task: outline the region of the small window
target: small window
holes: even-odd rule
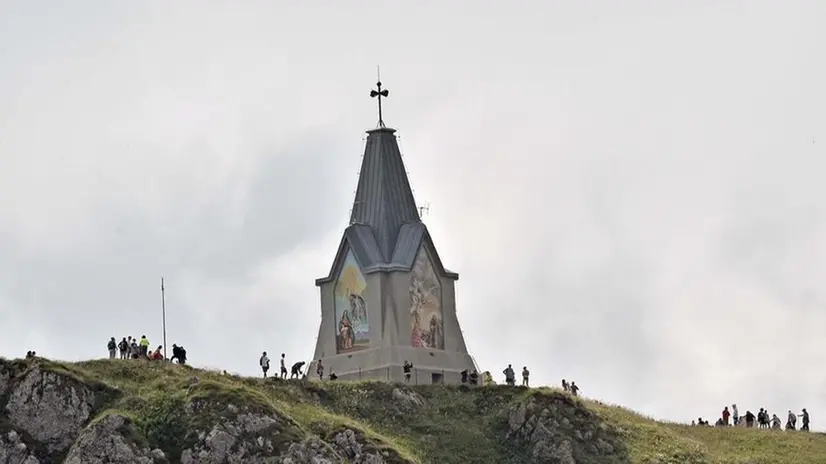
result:
[[[439,384],[443,383],[443,375],[440,373],[433,373],[431,374],[432,380],[432,384]]]

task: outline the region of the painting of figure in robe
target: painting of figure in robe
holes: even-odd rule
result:
[[[336,322],[336,332],[337,352],[341,353],[363,349],[369,347],[369,325],[368,308],[364,296],[367,286],[366,281],[353,254],[350,249],[345,258],[335,286],[335,301],[334,305]]]
[[[440,349],[444,349],[444,336],[441,297],[441,286],[430,259],[426,250],[423,246],[419,252],[412,270],[411,283],[409,288],[410,298],[411,332],[411,345],[414,347]]]

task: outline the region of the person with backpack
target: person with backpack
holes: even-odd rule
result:
[[[263,377],[266,378],[269,367],[270,361],[268,357],[267,358],[267,353],[268,352],[264,351],[259,361],[260,366],[262,369],[263,373]]]
[[[129,346],[126,337],[122,337],[124,338],[119,342],[118,347],[120,355],[120,359],[127,359],[128,355]]]
[[[107,347],[109,351],[109,359],[115,359],[116,355],[117,344],[115,340],[115,337],[111,337],[107,345]]]
[[[795,414],[790,410],[788,412],[786,427],[786,430],[796,430],[796,422],[797,418]]]
[[[173,344],[173,356],[170,358],[170,362],[177,360],[178,364],[186,364],[186,351],[183,346],[178,346],[175,344]]]

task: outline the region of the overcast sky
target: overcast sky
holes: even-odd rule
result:
[[[816,429],[826,415],[826,349],[822,341],[826,320],[826,4],[821,1],[744,1],[410,2],[391,8],[389,2],[228,2],[34,2],[23,0],[0,5],[0,355],[21,356],[30,348],[47,357],[76,360],[104,356],[108,337],[147,334],[153,344],[161,343],[160,276],[166,277],[169,343],[184,343],[193,363],[256,376],[259,352],[286,353],[290,361],[311,357],[321,315],[315,278],[327,275],[349,215],[366,134],[376,123],[375,102],[368,97],[379,63],[389,95],[384,120],[398,132],[417,202],[432,205],[426,221],[445,266],[457,272],[458,313],[469,349],[481,368],[498,373],[509,363],[531,367],[534,384],[558,384],[561,378],[574,379],[586,395],[676,421],[716,416],[725,404],[780,413],[808,407]]]

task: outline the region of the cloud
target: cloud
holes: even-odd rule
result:
[[[0,354],[20,355],[29,349],[64,360],[103,356],[107,337],[148,334],[153,344],[161,339],[159,277],[165,276],[168,342],[184,343],[196,364],[254,375],[263,349],[299,360],[311,356],[319,321],[319,296],[312,280],[328,273],[352,202],[365,129],[376,123],[374,103],[367,97],[379,62],[389,95],[383,116],[398,132],[417,202],[432,204],[426,221],[444,264],[462,275],[457,287],[458,311],[469,349],[482,367],[498,373],[506,364],[529,365],[536,385],[575,379],[585,394],[674,420],[713,416],[732,401],[745,408],[824,410],[818,328],[823,326],[826,208],[822,181],[826,66],[817,58],[824,7],[819,3],[753,6],[747,12],[723,5],[549,5],[529,9],[489,4],[379,8],[358,2],[341,7],[255,5],[198,7],[179,4],[159,10],[141,4],[41,9],[20,2],[0,9],[0,42],[15,44],[0,55],[0,287]]]

